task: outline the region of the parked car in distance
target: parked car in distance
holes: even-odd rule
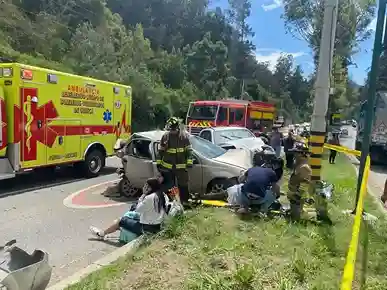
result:
[[[207,193],[217,193],[224,192],[227,187],[237,183],[237,179],[242,171],[246,170],[252,166],[252,161],[247,151],[242,149],[228,151],[197,136],[191,135],[190,139],[193,150],[193,167],[188,170],[190,179],[189,184],[191,192],[198,193],[203,196]],[[132,197],[136,195],[141,187],[142,188],[147,179],[157,174],[156,158],[161,138],[166,131],[148,131],[133,134],[123,149],[123,153],[121,158],[124,170],[124,177],[120,182],[120,190],[122,194],[128,197]]]

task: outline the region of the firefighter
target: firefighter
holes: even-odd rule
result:
[[[333,224],[328,215],[327,204],[326,200],[321,194],[316,194],[312,186],[310,187],[312,171],[308,163],[309,150],[306,144],[302,142],[298,142],[292,150],[294,152],[295,158],[294,170],[289,180],[288,187],[288,199],[290,203],[290,216],[292,220],[296,221],[300,220],[306,198],[309,196],[313,197],[317,215],[317,220],[330,224]]]
[[[189,198],[189,188],[188,186],[189,178],[187,169],[193,166],[192,151],[188,133],[181,129],[179,119],[175,117],[171,117],[166,124],[166,128],[168,131],[162,137],[160,143],[159,154],[157,160],[158,169],[163,177],[165,186],[169,189],[175,186],[179,188],[180,198],[183,206],[187,207]]]

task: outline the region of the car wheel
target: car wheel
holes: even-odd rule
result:
[[[98,176],[101,170],[104,166],[105,161],[104,160],[105,158],[103,154],[100,150],[94,150],[87,154],[84,164],[84,170],[86,177],[90,178]]]
[[[132,198],[137,196],[139,191],[137,188],[133,187],[133,186],[128,179],[129,178],[124,177],[120,180],[119,185],[119,192],[124,196],[128,198]]]
[[[209,187],[209,192],[215,194],[224,194],[226,197],[227,195],[227,188],[228,188],[233,185],[230,179],[217,179],[212,181]]]

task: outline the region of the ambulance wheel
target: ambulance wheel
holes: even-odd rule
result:
[[[87,154],[87,155],[85,159],[84,166],[84,170],[86,177],[90,178],[98,176],[105,163],[104,159],[106,158],[100,150],[94,150]]]

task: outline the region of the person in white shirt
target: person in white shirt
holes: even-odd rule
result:
[[[95,227],[90,227],[90,232],[99,238],[103,238],[107,235],[113,233],[121,228],[141,236],[145,232],[155,233],[160,231],[162,223],[168,211],[169,200],[166,194],[164,194],[161,190],[160,180],[156,178],[149,178],[145,184],[143,190],[143,194],[139,199],[137,204],[134,209],[132,209],[125,213],[124,216],[119,219],[114,221],[111,225],[104,230],[99,229]]]

